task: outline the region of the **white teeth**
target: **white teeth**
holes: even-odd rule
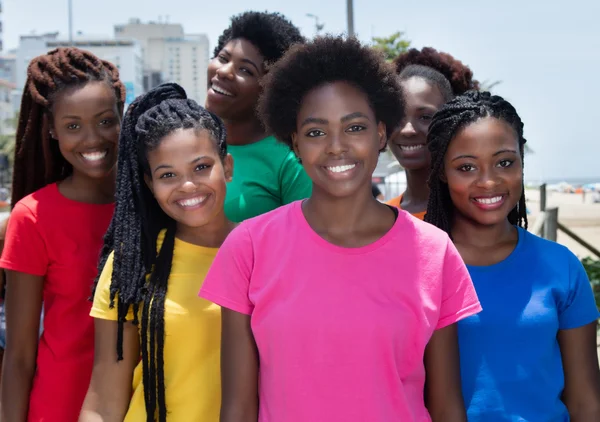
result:
[[[480,203],[489,205],[497,203],[501,201],[502,200],[502,196],[496,196],[498,197],[486,198],[475,198],[475,202],[476,201]]]
[[[233,96],[233,94],[228,91],[224,90],[224,89],[217,86],[213,84],[212,87],[213,91],[214,91],[220,94],[228,96]]]
[[[356,165],[357,164],[352,164],[350,165],[337,166],[331,167],[327,167],[328,170],[334,173],[339,173],[347,171],[354,168]]]
[[[181,206],[186,207],[192,207],[197,205],[201,203],[205,200],[207,196],[205,195],[206,196],[197,197],[179,201],[178,202]]]
[[[89,161],[97,161],[102,159],[105,158],[108,152],[106,149],[105,151],[99,152],[101,151],[95,152],[85,153],[81,153],[84,159],[88,160]]]
[[[402,150],[409,151],[413,151],[418,150],[424,148],[424,145],[422,144],[420,145],[409,145],[411,146],[405,145],[400,145],[400,147]]]

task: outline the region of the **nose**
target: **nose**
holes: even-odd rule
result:
[[[196,185],[192,179],[188,177],[184,178],[180,187],[181,192],[191,193],[195,192],[197,190],[197,186]]]
[[[405,137],[410,137],[416,135],[416,131],[411,121],[407,120],[407,121],[402,123],[401,126],[399,134]]]
[[[497,187],[500,183],[499,177],[493,169],[484,169],[479,173],[480,177],[477,180],[477,186],[483,189],[491,190]]]
[[[333,155],[340,155],[347,152],[348,148],[347,143],[345,140],[343,135],[338,135],[336,132],[328,137],[327,153]]]
[[[230,61],[226,63],[223,63],[217,68],[216,73],[220,79],[233,79],[233,63]]]

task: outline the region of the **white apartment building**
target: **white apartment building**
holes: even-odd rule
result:
[[[11,119],[15,116],[15,112],[13,108],[12,99],[12,95],[15,85],[9,81],[0,78],[0,135],[10,134],[15,132],[15,128],[8,125],[8,120]]]
[[[209,44],[207,36],[203,34],[191,35],[185,35],[182,25],[163,22],[155,22],[143,23],[138,19],[131,19],[129,23],[115,26],[115,38],[121,38],[136,39],[142,47],[142,52],[144,63],[144,86],[146,90],[150,89],[163,82],[176,82],[186,90],[189,97],[204,105],[207,88],[206,72],[209,58]]]
[[[17,61],[16,65],[17,75],[17,89],[21,91],[25,84],[27,67],[33,58],[58,47],[65,47],[72,46],[89,51],[104,60],[111,62],[118,68],[121,80],[125,85],[127,93],[126,105],[130,104],[135,98],[143,93],[143,66],[141,46],[136,40],[128,39],[112,39],[98,38],[98,39],[79,37],[72,42],[58,38],[58,33],[22,36],[17,53]]]

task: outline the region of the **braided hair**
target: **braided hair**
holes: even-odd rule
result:
[[[504,121],[513,128],[518,137],[519,151],[521,158],[523,159],[526,140],[523,135],[523,124],[515,109],[508,101],[497,95],[492,95],[488,92],[471,91],[457,97],[446,104],[435,114],[429,128],[428,139],[427,143],[431,154],[431,167],[429,182],[430,193],[425,220],[450,234],[452,216],[454,208],[450,196],[448,186],[442,179],[444,157],[450,143],[460,130],[482,118],[490,117]],[[528,224],[526,211],[525,192],[523,185],[522,193],[517,205],[509,212],[508,219],[510,223],[527,229]]]
[[[176,222],[163,211],[144,181],[144,175],[151,175],[146,153],[158,147],[164,138],[178,129],[206,130],[217,145],[220,158],[224,159],[227,154],[225,127],[220,119],[187,97],[184,89],[174,83],[165,83],[137,98],[129,107],[124,117],[119,140],[119,145],[115,211],[104,241],[99,268],[101,272],[111,252],[115,251],[110,289],[110,308],[117,306],[118,319],[117,346],[117,360],[123,360],[123,329],[129,310],[133,310],[133,324],[139,325],[138,314],[141,307],[141,341],[144,393],[147,421],[153,421],[157,412],[159,422],[166,422],[166,411],[164,368],[164,349],[165,333],[164,308],[175,245]],[[161,249],[157,252],[157,243],[159,232],[166,229]]]
[[[454,95],[460,95],[469,90],[479,90],[479,82],[473,79],[473,73],[470,68],[447,53],[439,52],[433,48],[429,47],[425,47],[421,50],[415,49],[411,49],[406,52],[399,55],[393,62],[396,68],[396,73],[401,74],[407,66],[414,65],[424,66],[435,70],[440,73],[449,81]],[[428,80],[426,75],[419,75]],[[429,81],[435,82],[433,79]]]
[[[61,154],[57,142],[52,142],[49,132],[52,124],[52,108],[58,94],[67,88],[83,85],[91,81],[106,81],[114,90],[121,111],[125,100],[125,88],[119,78],[119,72],[114,65],[97,57],[89,52],[75,48],[58,48],[32,60],[28,66],[26,82],[22,99],[16,137],[11,203],[13,207],[19,200],[44,186],[61,180],[71,174],[73,168]]]

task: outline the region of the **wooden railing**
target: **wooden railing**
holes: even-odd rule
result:
[[[535,223],[531,229],[531,232],[553,241],[557,241],[557,234],[559,230],[587,249],[599,258],[600,258],[600,250],[595,247],[586,241],[562,224],[558,219],[558,207],[547,208],[546,205],[547,194],[546,189],[546,184],[540,185],[540,214],[536,219]]]

